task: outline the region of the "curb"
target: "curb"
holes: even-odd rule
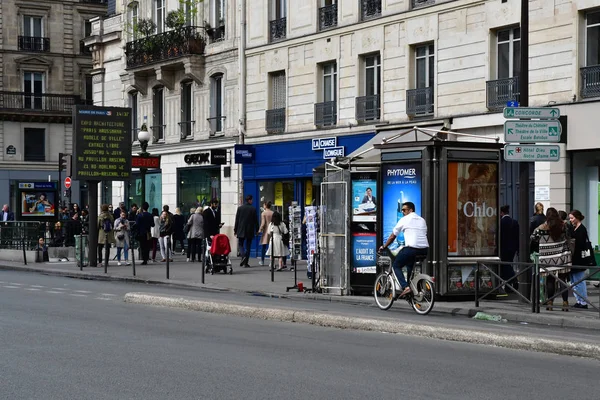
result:
[[[83,272],[72,272],[61,270],[54,270],[25,266],[14,266],[0,265],[0,270],[35,272],[51,276],[59,276],[80,279],[116,282],[126,282],[204,291],[215,291],[239,293],[248,295],[295,300],[300,299],[305,300],[326,301],[359,306],[370,306],[372,302],[342,296],[320,295],[312,293],[294,294],[295,293],[285,294],[266,292],[254,290],[241,290],[223,287],[188,284],[180,281],[167,282],[163,280],[107,275],[103,273]],[[521,322],[565,328],[600,330],[600,319],[582,318],[566,318],[562,316],[545,314],[533,314],[529,312],[521,312],[509,311],[492,307],[441,307],[438,304],[432,312],[433,313],[471,318],[478,312],[483,312],[500,316],[508,321],[515,323]]]
[[[447,328],[408,323],[398,323],[375,319],[349,317],[331,314],[318,313],[232,304],[225,304],[182,297],[176,297],[135,292],[124,295],[124,301],[128,303],[149,305],[183,309],[195,311],[282,322],[292,322],[332,328],[399,334],[411,336],[458,342],[487,345],[517,350],[523,350],[580,357],[600,360],[600,346],[578,342],[567,342],[560,340],[543,339],[526,336]]]

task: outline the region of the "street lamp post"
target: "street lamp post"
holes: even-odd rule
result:
[[[140,157],[145,158],[149,158],[150,154],[147,150],[148,144],[150,140],[151,136],[147,129],[147,125],[144,123],[138,133],[138,140],[140,144],[141,149],[141,153],[138,153]],[[146,191],[146,187],[145,176],[147,171],[147,167],[140,168],[141,180],[141,196],[142,200],[141,203],[145,202]]]

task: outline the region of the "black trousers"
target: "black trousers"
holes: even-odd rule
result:
[[[143,234],[138,237],[139,245],[140,247],[142,260],[147,263],[149,259],[150,251],[150,242],[147,238],[147,234]]]
[[[203,239],[197,238],[190,238],[189,240],[188,238],[187,258],[189,258],[193,261],[195,261],[197,256],[197,260],[200,261],[202,260],[202,245]]]

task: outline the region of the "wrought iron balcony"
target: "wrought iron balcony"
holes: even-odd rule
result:
[[[192,135],[193,130],[193,126],[195,123],[195,121],[183,121],[178,123],[180,127],[181,133],[180,131],[181,137],[181,139],[185,139],[191,137]]]
[[[14,111],[56,114],[66,114],[71,115],[74,106],[84,104],[87,102],[78,96],[72,95],[20,92],[0,91],[0,111]]]
[[[269,133],[280,133],[285,131],[286,117],[286,108],[280,108],[278,109],[266,110],[266,131]]]
[[[132,41],[126,44],[126,56],[128,68],[133,68],[149,64],[195,54],[199,55],[204,53],[205,45],[205,40],[201,33],[203,28],[192,26],[186,26],[181,28],[150,36]]]
[[[209,123],[209,133],[210,137],[217,136],[223,132],[224,126],[224,120],[227,118],[224,116],[220,116],[218,117],[213,117],[206,119]]]
[[[369,96],[356,97],[356,120],[359,122],[376,121],[380,119],[380,95],[371,95]]]
[[[211,43],[222,41],[225,39],[225,27],[224,25],[213,28],[207,29],[206,29],[208,37],[209,37]]]
[[[600,65],[591,66],[585,67],[580,68],[581,84],[580,97],[585,98],[600,97]]]
[[[382,8],[381,4],[381,0],[361,0],[361,16],[362,20],[365,20],[381,16],[381,12]]]
[[[411,0],[411,5],[413,9],[417,8],[424,7],[436,4],[436,0]]]
[[[269,37],[271,42],[282,40],[286,38],[287,24],[287,18],[280,18],[279,19],[273,20],[269,22]]]
[[[338,7],[337,3],[331,5],[322,7],[319,10],[319,30],[324,30],[332,28],[337,26],[338,20]]]
[[[406,112],[408,116],[414,117],[430,115],[434,113],[434,94],[433,87],[427,87],[415,89],[407,90],[406,97]]]
[[[50,52],[50,39],[45,37],[23,36],[18,36],[18,46],[19,50],[35,52]]]
[[[518,77],[514,77],[496,80],[486,82],[486,86],[487,108],[490,110],[500,110],[504,108],[509,101],[515,101],[519,102],[519,78]]]
[[[329,102],[316,103],[315,106],[314,112],[315,126],[320,127],[335,126],[337,122],[337,105],[336,101],[327,101]]]

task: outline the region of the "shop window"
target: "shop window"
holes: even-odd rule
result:
[[[141,191],[142,183],[141,177],[139,174],[135,174],[129,182],[127,190],[128,206],[135,203],[139,206],[145,201],[147,201],[150,207],[150,211],[154,208],[161,210],[163,205],[162,202],[162,176],[161,172],[153,172],[145,174],[146,188],[146,198],[142,200],[142,189]]]
[[[221,184],[220,180],[221,170],[218,166],[217,168],[187,168],[178,170],[178,198],[177,205],[181,210],[183,214],[189,214],[191,208],[194,208],[207,206],[212,198],[221,199]]]
[[[45,161],[45,129],[33,128],[24,128],[24,161],[30,161],[41,162]]]
[[[260,207],[265,202],[271,201],[273,205],[271,210],[276,211],[282,214],[284,220],[287,221],[289,216],[289,212],[288,208],[294,200],[294,181],[265,181],[259,183],[259,193]]]

